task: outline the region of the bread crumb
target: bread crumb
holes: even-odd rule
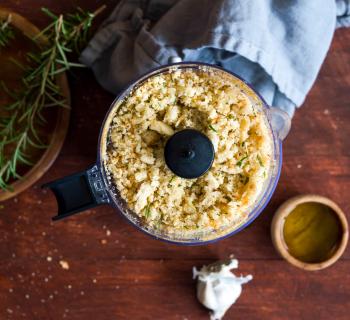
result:
[[[302,168],[302,166],[303,165],[299,164],[297,166],[298,169]]]
[[[68,270],[69,269],[69,265],[67,261],[61,260],[59,262],[60,266],[61,264],[62,269]]]
[[[111,231],[110,230],[106,230],[106,235],[109,236],[111,235]]]
[[[101,244],[104,244],[102,245],[107,244],[107,240],[106,239],[102,239],[101,242]]]
[[[50,256],[48,256],[47,259],[48,262],[51,262],[52,261],[52,257]]]

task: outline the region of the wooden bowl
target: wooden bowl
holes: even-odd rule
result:
[[[276,212],[272,221],[271,228],[271,235],[273,244],[278,253],[286,260],[293,265],[302,269],[311,271],[323,269],[335,263],[342,255],[347,245],[349,236],[348,227],[348,223],[345,215],[338,205],[331,200],[325,197],[311,194],[307,194],[294,197],[288,200],[281,205]],[[288,252],[287,246],[284,240],[283,233],[284,223],[286,218],[297,205],[308,202],[316,202],[327,206],[334,211],[338,218],[342,228],[342,236],[338,247],[332,256],[327,260],[317,263],[309,263],[298,260]]]
[[[17,180],[11,184],[13,191],[6,191],[0,190],[0,201],[6,200],[17,195],[21,192],[28,188],[41,178],[45,172],[49,169],[57,157],[61,149],[68,129],[70,114],[70,108],[57,107],[56,119],[50,134],[51,137],[48,148],[44,151],[40,158],[33,167],[24,174],[21,179]],[[32,38],[37,35],[40,31],[39,29],[24,17],[16,13],[9,10],[0,8],[0,20],[7,20],[9,15],[11,15],[11,24],[24,35],[29,38]],[[57,85],[60,87],[62,95],[66,98],[67,105],[70,105],[70,92],[65,72],[57,77]],[[47,41],[43,36],[38,38],[39,43],[45,44]]]

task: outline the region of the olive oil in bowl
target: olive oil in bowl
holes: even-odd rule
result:
[[[285,218],[283,229],[283,237],[289,253],[298,260],[308,263],[319,263],[327,260],[332,257],[338,248],[341,241],[343,230],[337,214],[328,206],[324,204],[316,202],[306,202],[297,205]]]

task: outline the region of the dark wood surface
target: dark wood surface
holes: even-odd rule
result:
[[[56,210],[54,196],[39,188],[42,183],[84,169],[95,161],[97,140],[100,124],[114,97],[100,88],[89,70],[79,70],[69,77],[72,96],[72,117],[68,135],[60,156],[46,175],[33,187],[14,199],[4,202],[0,214],[0,319],[70,319],[74,320],[149,319],[189,320],[196,319],[208,319],[208,312],[196,301],[191,269],[227,256],[232,253],[240,260],[239,272],[253,274],[254,278],[245,288],[237,303],[227,314],[225,319],[349,319],[350,299],[350,253],[348,248],[340,261],[328,269],[312,273],[296,269],[282,260],[273,249],[269,233],[270,222],[276,209],[283,201],[296,194],[313,193],[329,196],[339,204],[349,217],[350,213],[350,30],[338,30],[319,76],[305,103],[295,116],[291,132],[284,144],[283,172],[277,189],[267,209],[249,228],[232,237],[214,244],[198,247],[184,247],[167,244],[150,238],[129,225],[113,208],[100,207],[60,222],[53,223],[49,221]],[[102,1],[74,1],[34,0],[18,1],[2,0],[0,5],[13,9],[26,16],[41,28],[47,21],[38,8],[45,6],[59,12],[68,12],[77,5],[87,9],[95,9]],[[69,270],[61,268],[60,261],[67,261]],[[117,1],[106,1],[110,8]]]

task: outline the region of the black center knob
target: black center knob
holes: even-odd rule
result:
[[[170,137],[165,146],[164,153],[165,161],[170,170],[179,177],[191,179],[200,177],[201,176],[210,169],[214,159],[214,148],[209,138],[199,131],[192,129],[185,129],[176,133]]]
[[[184,158],[191,159],[195,156],[195,151],[191,149],[185,149],[184,151],[183,149],[182,155]]]

